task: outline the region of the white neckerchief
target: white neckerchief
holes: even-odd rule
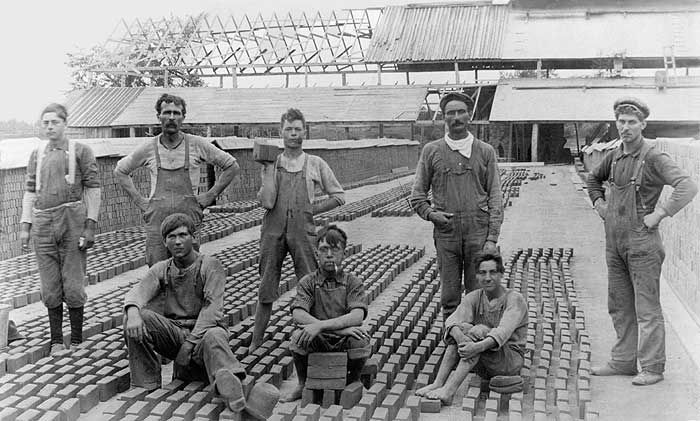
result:
[[[458,151],[460,154],[469,159],[471,155],[473,142],[474,138],[470,132],[467,137],[462,139],[454,140],[450,138],[448,133],[446,133],[444,138],[448,146],[451,150]]]

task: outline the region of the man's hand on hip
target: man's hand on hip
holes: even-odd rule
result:
[[[653,229],[657,228],[662,219],[667,215],[663,209],[657,209],[652,213],[644,216],[643,221],[644,225],[649,229]]]
[[[446,228],[450,226],[452,217],[455,215],[453,214],[440,211],[434,211],[429,214],[429,218],[432,223],[436,226],[440,228]]]

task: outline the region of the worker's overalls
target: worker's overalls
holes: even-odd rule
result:
[[[203,211],[194,194],[189,172],[190,167],[189,142],[185,134],[185,158],[183,167],[175,169],[168,169],[162,168],[160,155],[158,149],[159,136],[154,138],[153,144],[157,168],[156,187],[144,215],[146,234],[146,262],[149,267],[156,263],[169,257],[169,252],[165,246],[161,231],[161,224],[166,217],[175,213],[183,213],[188,215],[193,219],[196,229],[199,230],[203,219]],[[195,232],[194,245],[195,251],[199,249],[198,236]]]
[[[665,254],[658,228],[649,229],[644,225],[643,217],[653,211],[645,206],[643,199],[638,193],[642,180],[642,174],[646,157],[651,147],[645,142],[642,147],[632,176],[627,183],[616,184],[616,180],[622,179],[621,174],[615,174],[615,166],[618,160],[613,160],[610,172],[608,205],[605,217],[606,245],[606,259],[608,270],[608,308],[618,338],[611,351],[611,365],[619,370],[626,371],[636,369],[636,361],[639,360],[641,367],[652,372],[663,373],[665,364],[665,339],[664,320],[660,304],[660,293],[659,286],[661,269]]]
[[[463,290],[469,292],[477,288],[474,263],[475,255],[484,248],[489,228],[488,197],[473,171],[471,161],[475,155],[468,159],[458,152],[450,150],[445,142],[441,142],[438,151],[442,164],[437,166],[434,177],[438,177],[439,184],[433,183],[433,187],[444,191],[440,192],[433,192],[433,208],[437,210],[454,214],[448,227],[434,226],[434,238],[437,255],[438,268],[441,280],[441,301],[444,319],[454,312],[460,302]]]
[[[294,263],[297,281],[307,274],[317,270],[317,264],[314,252],[315,238],[315,225],[313,219],[313,208],[309,199],[306,180],[308,157],[306,157],[301,172],[289,172],[279,165],[279,157],[276,166],[276,199],[274,207],[264,215],[261,231],[260,258],[259,269],[261,280],[258,300],[262,303],[273,303],[279,296],[279,286],[282,265],[288,251]]]
[[[196,324],[197,316],[205,304],[203,297],[204,280],[201,274],[202,259],[200,255],[192,266],[180,271],[171,260],[167,270],[167,281],[161,283],[160,293],[155,299],[163,303],[163,312],[159,313],[145,308],[140,310],[147,334],[142,342],[124,336],[127,343],[132,387],[141,387],[151,390],[161,386],[161,360],[159,354],[171,359],[175,360],[182,345]],[[227,369],[244,380],[246,371],[230,350],[228,332],[225,325],[222,323],[215,327],[209,328],[195,346],[192,352],[192,358],[189,366],[181,366],[174,362],[173,377],[189,381],[196,380],[213,382],[215,373],[221,369]],[[181,318],[188,314],[190,318]]]

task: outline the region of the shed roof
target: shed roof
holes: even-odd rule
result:
[[[381,63],[406,63],[493,60],[557,60],[611,58],[619,55],[628,58],[662,58],[665,46],[673,46],[675,57],[700,57],[700,8],[679,7],[637,8],[622,11],[609,8],[520,9],[504,5],[494,5],[455,3],[451,4],[426,4],[386,7],[375,30],[368,51],[366,61]]]
[[[110,126],[113,121],[128,107],[130,103],[140,95],[144,88],[140,87],[134,88],[120,88],[93,88],[82,92],[82,94],[72,93],[68,96],[66,105],[68,109],[69,117],[68,122],[70,127],[101,127]],[[156,112],[152,110],[151,115]]]
[[[532,122],[559,121],[610,121],[614,119],[612,106],[615,100],[623,96],[634,96],[647,103],[651,111],[648,122],[700,122],[700,78],[678,78],[678,86],[671,86],[661,90],[657,89],[653,78],[596,79],[577,78],[573,79],[517,79],[501,81],[497,88],[489,120],[494,121]]]
[[[139,90],[124,98],[126,103],[119,115],[111,121],[85,116],[84,121],[92,121],[93,127],[151,125],[158,124],[153,106],[160,95],[167,92],[184,98],[187,105],[186,124],[215,124],[228,123],[237,124],[278,123],[281,115],[290,107],[300,108],[309,122],[351,122],[374,121],[382,122],[415,121],[427,93],[427,87],[418,85],[406,86],[363,86],[341,87],[285,88],[202,88],[119,88]],[[103,114],[99,108],[86,108],[87,113]],[[90,89],[87,93],[91,98],[95,95]],[[75,123],[69,120],[69,125],[73,127]]]
[[[322,149],[326,150],[363,148],[374,147],[380,147],[408,145],[419,145],[421,142],[405,139],[380,138],[378,139],[369,139],[351,140],[329,141],[325,139],[307,139],[303,141],[303,150],[317,150]],[[213,140],[220,148],[224,150],[247,149],[251,148],[255,139],[235,137],[224,137]],[[284,148],[282,139],[261,139],[270,144],[277,145],[280,149]]]
[[[367,62],[451,61],[462,59],[486,59],[500,57],[508,13],[508,6],[492,5],[470,5],[462,3],[449,5],[388,6],[384,9],[371,40],[367,55]]]

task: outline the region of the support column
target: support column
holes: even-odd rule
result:
[[[341,85],[343,86],[347,86],[347,74],[345,73],[341,73]]]
[[[233,69],[232,76],[232,87],[234,88],[238,88],[237,76],[238,68],[236,65]]]
[[[409,85],[410,85],[411,81],[410,83],[410,73],[408,72],[406,72],[406,84]]]
[[[460,82],[459,66],[458,62],[456,62],[454,63],[455,79],[456,83],[459,84]]]
[[[304,69],[304,81],[305,87],[308,87],[308,73],[309,69],[308,66],[305,66]]]
[[[225,77],[221,76],[219,78],[219,87],[222,88],[224,87],[224,78]]]
[[[131,126],[133,127],[129,127],[129,137],[136,137],[135,128],[135,127]]]
[[[211,137],[212,128],[211,125],[206,125],[206,137]]]
[[[538,123],[533,123],[532,126],[531,150],[531,162],[537,162],[538,160],[538,143],[539,127]]]
[[[286,74],[285,75],[285,88],[289,88],[290,76],[288,73]]]
[[[164,71],[164,82],[163,86],[166,88],[170,87],[169,86],[169,70],[166,68]]]
[[[478,69],[474,69],[474,77],[475,83],[478,82]]]
[[[382,66],[380,65],[378,65],[377,70],[377,85],[382,85]]]

